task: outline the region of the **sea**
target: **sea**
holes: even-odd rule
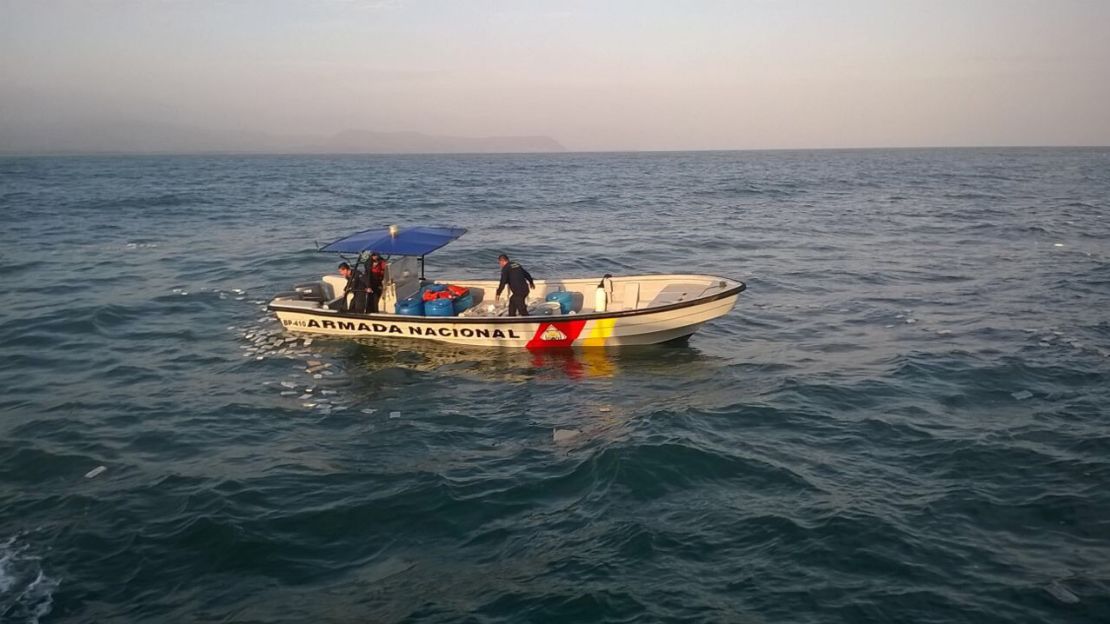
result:
[[[8,623],[327,622],[1083,623],[1110,622],[1110,147],[468,155],[276,156],[258,155],[3,157],[0,170],[0,622]],[[498,253],[508,253],[538,278],[694,272],[741,279],[748,287],[731,313],[706,325],[685,345],[538,353],[285,334],[264,307],[271,295],[335,270],[339,257],[315,250],[354,231],[389,225],[460,225],[470,232],[426,260],[429,278],[496,278]]]

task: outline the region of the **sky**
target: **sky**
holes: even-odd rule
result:
[[[220,131],[319,136],[354,129],[470,136],[547,134],[573,151],[1110,144],[1110,0],[675,0],[545,1],[517,0],[0,0],[0,127],[34,138],[37,133],[84,127],[117,132],[131,124],[169,124]]]

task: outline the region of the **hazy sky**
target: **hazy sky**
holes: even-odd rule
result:
[[[973,145],[1110,145],[1110,0],[830,0],[636,1],[200,0],[0,0],[0,124],[25,128],[130,122],[163,122],[218,129],[295,134],[331,133],[350,128],[466,135],[546,134],[577,150]]]

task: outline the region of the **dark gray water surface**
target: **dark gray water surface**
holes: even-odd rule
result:
[[[1110,149],[1007,149],[386,157],[97,157],[0,159],[0,616],[3,622],[1107,622],[1110,611]],[[703,328],[687,346],[542,354],[317,339],[272,345],[263,300],[292,284],[333,270],[336,258],[314,252],[314,242],[389,223],[462,225],[472,233],[429,259],[430,276],[496,276],[495,253],[508,250],[538,277],[692,271],[736,277],[750,286],[732,314]],[[307,360],[320,360],[319,379],[305,373]]]

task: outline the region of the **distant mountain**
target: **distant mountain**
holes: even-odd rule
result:
[[[548,136],[464,137],[430,135],[414,132],[377,132],[362,130],[347,130],[330,137],[318,146],[321,151],[344,153],[456,153],[479,152],[483,153],[500,152],[556,152],[565,151],[564,147]]]
[[[432,135],[415,132],[378,132],[366,130],[348,130],[329,136],[297,135],[277,135],[255,132],[221,132],[180,125],[157,123],[126,123],[114,122],[63,126],[55,125],[37,127],[17,126],[0,126],[0,153],[18,154],[69,153],[284,153],[307,154],[338,153],[348,154],[427,153],[473,153],[560,152],[566,149],[553,138],[545,136],[509,136],[467,137]]]

